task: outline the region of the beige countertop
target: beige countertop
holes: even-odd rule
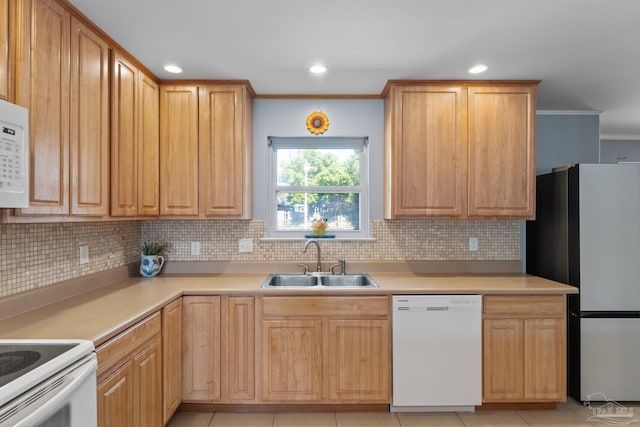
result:
[[[182,295],[329,295],[451,294],[557,294],[578,293],[577,288],[537,277],[520,274],[426,274],[405,272],[401,273],[382,272],[369,274],[378,284],[380,288],[315,290],[301,289],[261,289],[260,285],[267,273],[233,273],[186,275],[163,275],[153,278],[130,278],[23,313],[4,319],[0,322],[0,338],[67,338],[90,339],[97,346]]]

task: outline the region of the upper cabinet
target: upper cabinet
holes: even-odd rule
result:
[[[18,47],[22,52],[16,56],[16,68],[22,72],[16,74],[16,102],[29,109],[30,165],[30,208],[16,210],[17,215],[66,215],[70,214],[69,193],[69,132],[70,30],[70,14],[55,2],[43,0],[32,0],[20,3],[26,8],[21,15],[24,19],[22,23],[23,36]]]
[[[20,36],[16,45],[15,102],[30,110],[30,208],[16,210],[16,215],[32,215],[63,216],[74,215],[103,217],[108,214],[109,164],[108,127],[108,68],[109,46],[95,32],[74,18],[57,2],[44,0],[32,0],[18,3],[16,14],[19,18]]]
[[[196,86],[161,86],[160,91],[160,184],[160,215],[173,216],[196,216],[198,212],[198,91]]]
[[[155,77],[66,1],[46,0],[0,0],[0,99],[8,99],[30,110],[30,202],[28,208],[2,210],[2,220],[7,222],[60,221],[118,218],[167,217],[249,219],[252,215],[252,100],[255,95],[248,81],[232,81],[166,82],[161,88]]]
[[[537,82],[413,82],[391,81],[384,90],[385,107],[384,218],[425,218],[429,217],[490,219],[499,218],[526,219],[534,217],[535,171],[535,89]]]
[[[200,213],[208,217],[250,218],[252,214],[252,99],[249,91],[245,85],[218,85],[200,87],[199,92],[200,113],[199,118],[199,152]]]
[[[108,74],[109,66],[109,45],[94,32],[74,18],[71,19],[71,66],[70,129],[71,215],[89,215],[108,216],[109,186],[109,82]]]
[[[186,86],[161,85],[160,120],[160,168],[161,174],[160,189],[160,216],[177,216],[207,218],[250,218],[252,214],[251,172],[252,168],[252,101],[253,93],[247,82]]]
[[[160,197],[159,192],[159,160],[160,154],[159,137],[159,86],[153,79],[140,71],[139,76],[139,90],[138,117],[137,121],[138,127],[138,192],[137,196],[138,204],[138,215],[145,216],[157,216],[159,212]]]
[[[466,138],[466,92],[461,86],[426,85],[422,86],[400,86],[390,88],[385,101],[385,124],[386,128],[385,155],[386,172],[392,175],[385,175],[385,217],[390,218],[434,216],[460,217],[465,214]]]
[[[469,88],[468,113],[469,130],[468,135],[469,158],[468,197],[468,217],[485,217],[533,219],[535,214],[535,85],[473,86]]]
[[[10,25],[9,0],[0,0],[0,99],[9,100],[9,39],[11,26]]]
[[[111,216],[157,216],[159,212],[159,88],[156,82],[141,71],[117,51],[114,50],[112,68],[111,107]]]

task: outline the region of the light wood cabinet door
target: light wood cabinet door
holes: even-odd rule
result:
[[[183,400],[187,402],[216,402],[221,400],[221,365],[220,361],[221,323],[221,302],[219,296],[184,296],[183,302]]]
[[[163,381],[163,418],[164,424],[168,423],[182,401],[182,309],[182,298],[178,298],[164,307],[162,310],[162,327]]]
[[[90,215],[107,216],[109,211],[109,129],[109,97],[108,93],[109,48],[106,42],[74,17],[71,21],[71,73],[70,162],[71,184],[71,215]]]
[[[160,165],[160,128],[159,121],[160,113],[159,109],[160,93],[158,83],[140,71],[139,78],[138,128],[137,136],[138,140],[138,186],[137,190],[138,202],[138,216],[155,216],[159,215],[160,197],[159,169]]]
[[[30,175],[29,208],[15,210],[17,215],[68,215],[70,211],[69,198],[69,169],[70,59],[70,14],[54,0],[32,0],[20,3],[19,19],[24,33],[17,44],[16,61],[16,103],[29,109],[30,165]]]
[[[108,214],[109,187],[108,102],[108,65],[109,49],[107,43],[78,20],[74,18],[56,1],[33,0],[19,4],[15,12],[22,29],[16,43],[16,102],[30,109],[30,208],[16,210],[16,215],[63,215],[104,216]]]
[[[138,214],[137,201],[138,177],[137,121],[138,89],[138,70],[118,52],[113,52],[112,78],[111,113],[111,216],[134,216]]]
[[[470,86],[468,98],[469,141],[468,212],[469,217],[477,217],[534,219],[535,215],[535,86],[519,85],[515,86],[487,86]]]
[[[385,111],[384,218],[430,218],[533,219],[535,214],[535,89],[538,81],[517,82],[499,81],[482,83],[463,81],[452,82],[420,81],[405,82],[393,81],[384,89]]]
[[[98,389],[98,426],[162,426],[162,359],[161,336],[161,313],[156,312],[98,347],[96,351],[98,363],[97,373]]]
[[[370,402],[378,400],[384,403],[390,402],[391,362],[390,326],[388,320],[328,320],[328,337],[329,341],[327,355],[329,363],[328,367],[329,399],[339,401],[365,401]]]
[[[484,362],[483,377],[483,395],[484,401],[489,402],[498,400],[522,400],[524,396],[524,335],[522,319],[485,319],[484,323],[483,344],[483,358]]]
[[[524,366],[524,399],[539,400],[549,400],[564,401],[566,394],[566,359],[565,340],[566,332],[564,319],[524,319],[524,352],[526,356],[526,362]]]
[[[320,401],[322,397],[322,320],[270,320],[262,322],[261,331],[262,341],[261,346],[262,400],[287,402],[296,401]]]
[[[489,403],[520,402],[562,402],[566,400],[566,319],[565,298],[561,295],[536,295],[526,296],[488,295],[483,298],[483,401]]]
[[[9,0],[0,0],[0,99],[9,100],[9,72],[10,68],[9,45],[10,27]]]
[[[159,209],[159,86],[118,52],[114,50],[112,67],[111,124],[111,216],[158,216]]]
[[[137,425],[135,416],[136,412],[134,400],[135,387],[133,362],[129,361],[103,382],[98,385],[97,394],[98,427],[136,427]]]
[[[160,427],[164,425],[163,421],[162,400],[162,360],[161,337],[158,333],[153,340],[133,358],[133,368],[135,383],[135,413],[134,418],[138,426]]]
[[[200,87],[199,99],[200,103],[199,120],[199,170],[200,198],[201,202],[200,214],[209,217],[250,218],[252,193],[251,172],[252,163],[251,158],[252,136],[251,132],[252,112],[251,98],[246,88],[238,85],[230,86],[219,85]]]
[[[194,86],[160,86],[160,183],[160,215],[175,216],[193,216],[198,215],[198,88]]]
[[[226,336],[226,356],[224,362],[227,379],[226,384],[227,398],[230,402],[243,401],[250,401],[255,400],[255,297],[227,297],[226,302],[226,316],[227,321]]]
[[[404,218],[433,216],[458,217],[465,214],[466,142],[466,93],[461,86],[424,85],[420,86],[403,86],[392,88],[385,100],[385,121],[387,128],[385,143],[385,195],[384,202],[386,218]]]
[[[162,416],[162,359],[161,336],[161,313],[156,312],[98,347],[96,351],[98,363],[97,371],[98,391],[98,412],[99,426],[158,426],[163,425]]]
[[[391,400],[391,372],[390,297],[372,296],[363,298],[344,297],[299,296],[292,298],[274,296],[258,298],[256,308],[259,326],[258,337],[258,361],[260,400],[267,402],[283,402],[335,404],[340,403],[372,403],[389,404]]]
[[[98,386],[98,427],[117,426],[162,426],[162,394],[161,339],[160,334],[156,334],[153,338],[141,347],[135,355]]]

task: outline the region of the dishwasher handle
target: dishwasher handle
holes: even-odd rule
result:
[[[447,311],[451,308],[448,306],[400,306],[396,308],[399,311],[419,312],[436,311]]]

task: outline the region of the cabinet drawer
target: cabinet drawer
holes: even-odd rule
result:
[[[527,296],[503,295],[488,295],[483,298],[484,304],[483,315],[529,316],[538,317],[563,316],[565,311],[565,300],[563,295],[531,295]]]
[[[161,329],[161,320],[159,311],[150,316],[98,347],[96,352],[98,363],[97,373],[98,377],[112,368],[124,361],[139,347],[155,335],[160,333]]]
[[[291,316],[333,316],[352,317],[356,316],[377,317],[387,318],[390,314],[390,304],[389,297],[383,296],[367,297],[297,297],[267,297],[263,298],[263,318],[271,317],[280,318]]]

